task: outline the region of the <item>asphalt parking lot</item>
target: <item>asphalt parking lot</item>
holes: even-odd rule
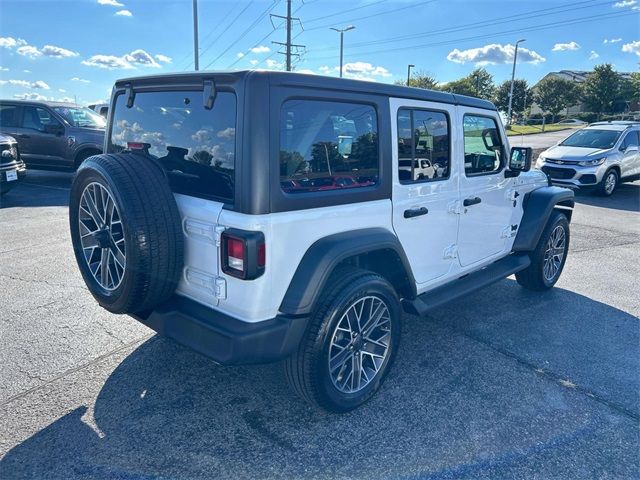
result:
[[[402,349],[383,389],[365,407],[345,415],[330,415],[309,408],[290,393],[278,365],[222,367],[161,337],[126,316],[115,316],[99,308],[84,286],[73,259],[67,225],[67,199],[71,174],[31,171],[26,182],[1,199],[0,224],[0,478],[74,479],[227,478],[541,478],[638,478],[640,474],[640,297],[638,293],[640,232],[640,183],[626,184],[610,199],[579,195],[573,222],[570,255],[557,288],[544,294],[524,291],[510,278],[423,318],[405,316]]]

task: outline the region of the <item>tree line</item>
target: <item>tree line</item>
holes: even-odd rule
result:
[[[631,73],[631,79],[624,79],[617,74],[611,64],[603,64],[595,67],[584,83],[579,83],[552,76],[545,77],[533,89],[525,79],[514,79],[512,114],[514,118],[523,117],[534,103],[546,114],[550,114],[553,122],[562,111],[569,107],[583,103],[600,118],[603,114],[624,112],[628,110],[630,102],[640,102],[640,72]],[[445,83],[439,83],[436,78],[424,72],[417,72],[410,78],[410,86],[415,87],[442,91],[481,98],[492,101],[500,111],[507,113],[511,81],[507,80],[496,85],[491,74],[483,68],[476,68],[472,73],[460,79]],[[404,81],[395,81],[399,85],[405,85]]]

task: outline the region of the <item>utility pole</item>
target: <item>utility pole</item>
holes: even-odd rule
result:
[[[197,0],[193,0],[193,21],[194,43],[194,61],[195,71],[199,71],[199,57],[198,34],[198,17],[197,4]]]
[[[407,80],[406,85],[409,86],[410,86],[411,71],[411,67],[412,68],[416,66],[413,64],[409,64],[407,68]]]
[[[292,0],[287,0],[287,15],[285,16],[272,14],[269,16],[284,19],[286,22],[286,43],[273,41],[272,43],[280,45],[285,47],[285,52],[279,52],[284,54],[286,59],[286,71],[292,71],[292,66],[291,57],[301,55],[298,53],[293,53],[291,49],[305,48],[305,45],[292,44],[292,20],[300,21],[300,19],[296,17],[292,17],[292,13],[291,9],[292,5]]]
[[[344,32],[355,29],[356,27],[352,25],[350,25],[345,28],[341,29],[332,27],[330,29],[340,33],[340,78],[344,77],[343,76],[343,60]]]
[[[508,109],[507,118],[507,126],[510,127],[511,125],[511,117],[513,96],[514,84],[516,66],[518,49],[519,44],[525,41],[525,39],[521,39],[516,42],[515,46],[514,59],[513,63],[511,83],[510,88]]]

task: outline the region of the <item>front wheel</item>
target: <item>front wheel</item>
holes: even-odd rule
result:
[[[570,238],[569,223],[566,216],[558,211],[554,211],[543,232],[536,248],[530,255],[531,261],[530,266],[516,274],[516,279],[519,284],[528,289],[536,291],[542,291],[552,288],[558,280],[562,272],[567,256]]]
[[[382,277],[374,273],[357,269],[345,269],[336,273],[328,283],[330,287],[321,300],[312,318],[307,332],[296,352],[285,361],[285,372],[288,382],[296,393],[310,404],[335,412],[345,412],[360,406],[372,397],[381,386],[391,366],[399,345],[401,325],[401,310],[399,300],[392,286]]]
[[[619,177],[617,171],[612,169],[606,172],[600,184],[599,183],[598,193],[603,196],[611,196],[617,188],[619,181]]]

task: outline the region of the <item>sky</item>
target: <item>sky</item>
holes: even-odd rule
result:
[[[413,72],[425,72],[443,83],[467,75],[479,65],[487,69],[497,83],[510,79],[515,42],[520,39],[516,77],[525,79],[533,85],[551,70],[591,70],[596,64],[611,63],[616,70],[630,72],[640,70],[640,0],[351,0],[292,0],[292,11],[299,20],[293,23],[293,43],[306,46],[295,48],[294,69],[299,72],[338,76],[340,35],[329,28],[356,27],[344,33],[344,76],[389,83],[406,79],[408,64],[415,64]],[[108,101],[113,83],[119,78],[194,69],[192,0],[2,0],[0,7],[0,97],[66,100],[85,104]],[[199,0],[200,62],[201,70],[254,69],[284,69],[284,58],[274,41],[285,42],[284,20],[268,14],[286,15],[286,0]]]

